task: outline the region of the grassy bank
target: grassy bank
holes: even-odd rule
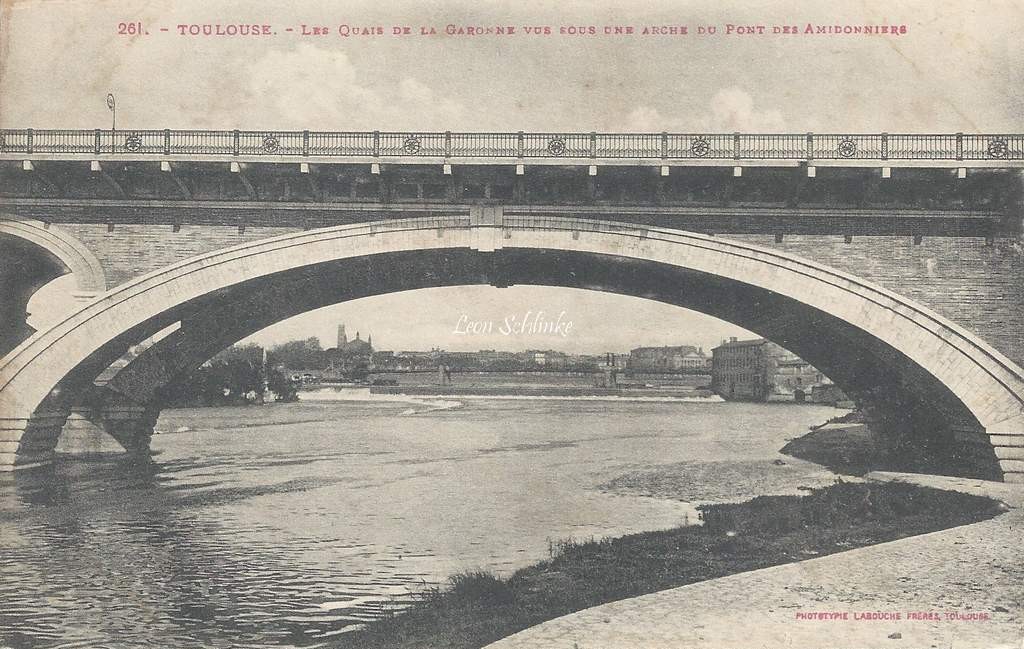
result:
[[[901,484],[839,483],[804,496],[764,496],[742,503],[703,506],[700,511],[704,524],[598,541],[556,543],[551,549],[551,558],[503,578],[480,572],[453,576],[447,588],[428,591],[410,608],[386,617],[362,630],[339,636],[333,647],[477,648],[528,627],[553,618],[602,603],[741,572],[781,564],[982,520],[999,514],[999,503],[980,497]]]

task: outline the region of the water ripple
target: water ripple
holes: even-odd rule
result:
[[[633,476],[665,466],[708,480],[793,487],[812,479],[812,470],[794,461],[781,469],[770,462],[784,438],[832,414],[824,408],[773,409],[744,404],[721,405],[616,403],[592,407],[566,401],[515,403],[468,399],[463,407],[402,417],[400,404],[381,410],[349,402],[244,409],[168,411],[158,427],[178,433],[155,435],[156,462],[142,465],[114,455],[85,461],[65,456],[55,466],[0,482],[0,646],[47,649],[89,647],[310,647],[404,605],[456,572],[481,568],[506,572],[546,557],[549,539],[623,534],[679,524],[690,509],[686,503],[601,493],[599,486],[641,489]],[[723,482],[716,490],[729,494],[731,486]]]

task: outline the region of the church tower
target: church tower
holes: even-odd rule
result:
[[[347,343],[347,337],[344,324],[338,325],[337,342],[336,346],[339,350],[344,348]]]

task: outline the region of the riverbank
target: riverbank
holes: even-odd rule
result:
[[[419,386],[408,385],[404,386],[371,386],[370,394],[418,396],[465,396],[488,397],[556,397],[563,398],[586,397],[631,397],[673,399],[710,399],[715,395],[709,390],[685,388],[608,388],[577,386],[540,386],[534,385],[498,386],[423,385]]]
[[[549,559],[501,578],[481,571],[454,576],[447,588],[428,591],[412,606],[338,638],[331,647],[477,648],[541,622],[608,602],[734,574],[797,561],[989,519],[1005,511],[1001,504],[988,498],[904,484],[841,482],[802,496],[761,496],[743,503],[700,506],[702,524],[590,542],[559,542],[552,545]]]
[[[985,521],[717,579],[713,579],[593,607],[537,625],[489,645],[485,649],[587,648],[614,649],[762,649],[766,647],[856,649],[932,648],[985,649],[1020,647],[1024,617],[1021,594],[1024,572],[1020,559],[1019,535],[1024,518],[1024,490],[1020,485],[943,476],[871,471],[864,480],[874,482],[900,482],[979,495],[1005,502],[1010,511]]]
[[[992,480],[1001,477],[994,456],[986,458],[965,444],[952,441],[928,444],[928,440],[899,439],[898,435],[884,433],[880,426],[867,419],[857,410],[846,415],[834,418],[823,424],[811,427],[805,435],[789,440],[779,453],[826,467],[832,471],[843,475],[862,476],[871,471],[884,471],[942,475]]]
[[[492,401],[513,400],[596,401],[619,402],[706,403],[718,404],[725,402],[721,397],[706,391],[652,389],[648,390],[632,390],[546,386],[347,386],[343,387],[322,387],[300,391],[298,400],[304,403],[343,402],[376,402],[441,403],[458,404],[458,400],[479,400]]]
[[[824,466],[836,473],[847,475],[862,476],[872,470],[893,470],[900,468],[886,451],[875,431],[859,417],[851,417],[844,420],[836,421],[812,429],[807,433],[790,441],[779,451],[783,454]]]

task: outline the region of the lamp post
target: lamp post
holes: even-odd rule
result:
[[[106,103],[112,114],[111,142],[112,152],[115,152],[116,143],[115,142],[116,118],[116,103],[114,95],[112,93],[108,93],[106,97]]]

